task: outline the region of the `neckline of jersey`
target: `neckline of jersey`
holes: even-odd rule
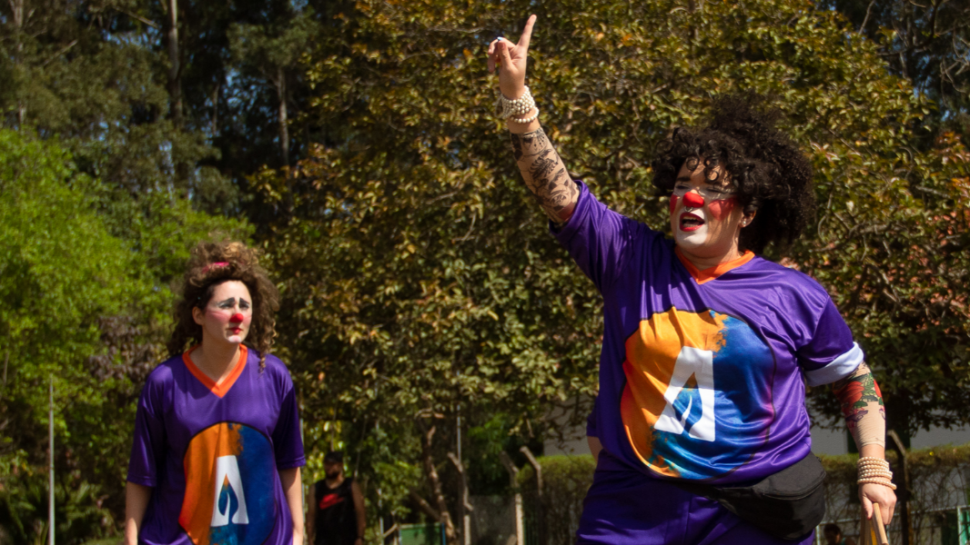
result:
[[[699,269],[684,256],[678,247],[675,247],[675,254],[690,274],[699,285],[718,278],[724,274],[742,266],[751,261],[756,256],[752,251],[747,250],[739,257],[731,261],[719,263],[718,265],[702,270]]]
[[[186,366],[193,376],[215,395],[221,398],[225,396],[242,373],[246,365],[248,357],[248,347],[240,344],[239,357],[231,373],[218,383],[214,381],[201,370],[195,364],[191,359],[190,353],[200,346],[196,345],[188,349],[183,355],[183,360]]]

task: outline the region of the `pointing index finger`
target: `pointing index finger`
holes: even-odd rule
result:
[[[528,52],[531,36],[534,24],[537,18],[536,14],[532,14],[527,21],[523,29],[523,31],[519,41],[517,45],[523,48],[525,52]]]

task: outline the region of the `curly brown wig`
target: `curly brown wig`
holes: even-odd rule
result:
[[[811,163],[794,142],[774,126],[782,114],[778,109],[767,107],[767,98],[754,94],[724,96],[715,102],[712,120],[707,127],[700,129],[678,128],[662,143],[652,164],[654,175],[653,184],[664,194],[669,195],[673,189],[678,172],[687,161],[704,161],[706,179],[717,182],[717,173],[714,169],[719,165],[726,171],[730,185],[736,188],[738,201],[746,214],[758,211],[752,223],[740,232],[739,249],[762,253],[771,242],[782,250],[796,240],[814,214],[815,201],[812,183],[813,174]]]
[[[182,283],[182,296],[175,308],[175,326],[167,346],[171,358],[179,355],[189,346],[200,343],[202,339],[202,327],[194,322],[192,311],[195,307],[204,308],[209,302],[217,285],[232,280],[240,281],[246,285],[253,299],[253,317],[245,344],[260,352],[260,372],[264,371],[266,355],[270,353],[275,336],[275,314],[279,308],[279,292],[269,279],[265,270],[259,265],[256,251],[237,241],[200,242],[192,251]]]

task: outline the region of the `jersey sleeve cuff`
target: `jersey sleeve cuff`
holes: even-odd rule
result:
[[[815,370],[807,371],[806,374],[807,381],[809,386],[818,386],[831,383],[839,380],[848,376],[855,371],[858,366],[864,361],[865,354],[855,341],[851,349],[823,367]]]
[[[133,475],[128,475],[125,481],[135,484],[143,486],[150,487],[154,488],[157,484],[153,478],[145,476]]]
[[[288,461],[277,461],[277,470],[291,469],[306,466],[306,461],[305,457],[301,457],[296,459]]]
[[[573,183],[575,183],[579,192],[577,202],[569,219],[565,223],[558,226],[550,220],[549,225],[550,232],[563,244],[567,243],[579,230],[577,217],[586,214],[587,202],[589,195],[589,191],[583,182],[574,179]]]

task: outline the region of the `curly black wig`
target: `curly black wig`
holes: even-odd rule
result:
[[[713,182],[717,181],[716,166],[720,165],[728,175],[728,183],[737,190],[737,197],[746,214],[757,211],[754,221],[740,232],[739,249],[762,253],[771,242],[782,250],[796,240],[814,214],[815,206],[811,163],[794,142],[774,126],[782,114],[778,109],[767,107],[767,98],[753,93],[725,96],[715,102],[712,120],[705,129],[678,128],[662,143],[652,164],[655,185],[663,194],[670,195],[681,167],[688,161],[704,161],[705,177]]]

